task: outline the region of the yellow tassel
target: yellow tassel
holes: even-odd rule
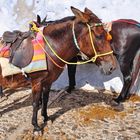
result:
[[[110,33],[107,33],[107,39],[108,41],[112,40],[112,37]]]

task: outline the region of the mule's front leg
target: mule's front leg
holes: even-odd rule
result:
[[[68,65],[68,75],[69,81],[69,85],[66,89],[67,92],[70,93],[71,93],[71,90],[72,92],[75,88],[76,82],[75,78],[76,72],[76,65],[69,65],[68,63],[67,67]],[[70,62],[72,62],[76,63],[78,59],[76,58],[78,57],[75,57],[71,59]]]
[[[50,86],[50,85],[45,86],[47,85],[43,86],[42,99],[42,107],[41,114],[44,118],[44,122],[45,124],[48,120],[47,110],[47,106],[49,98]]]
[[[40,131],[41,129],[38,124],[37,118],[39,107],[39,103],[41,96],[42,89],[41,84],[42,83],[36,82],[38,83],[33,82],[32,85],[32,91],[33,105],[32,103],[33,107],[33,113],[32,120],[32,124],[34,127],[34,131]]]

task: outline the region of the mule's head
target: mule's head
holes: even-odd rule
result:
[[[72,10],[76,18],[75,21],[75,33],[76,31],[76,25],[77,27],[82,29],[82,33],[80,33],[77,39],[80,47],[80,49],[85,55],[89,57],[90,60],[92,57],[95,62],[101,69],[105,74],[111,74],[112,72],[116,67],[116,62],[110,45],[110,41],[108,39],[108,34],[104,29],[102,23],[98,17],[89,10],[90,9],[85,8],[85,12],[81,12],[81,11],[73,7],[71,7]]]

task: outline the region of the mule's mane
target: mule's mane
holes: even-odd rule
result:
[[[45,25],[52,24],[57,24],[66,22],[70,20],[71,21],[73,21],[75,18],[75,16],[70,16],[68,17],[64,17],[64,18],[52,21],[46,21],[43,23],[41,24]]]
[[[56,39],[57,37],[57,39],[59,38],[63,39],[61,38],[63,37],[64,40],[65,36],[64,38],[63,36],[69,34],[72,34],[72,23],[75,19],[75,16],[68,16],[70,17],[66,17],[62,19],[53,21],[48,21],[43,24],[44,25],[51,25],[45,28],[49,28],[49,32],[48,33],[50,37],[51,35],[51,37]],[[81,31],[83,23],[82,25],[82,21],[80,25],[79,23],[79,28],[77,28],[75,29],[78,34],[80,31]],[[52,28],[51,26],[52,24]]]

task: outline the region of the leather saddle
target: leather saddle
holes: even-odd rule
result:
[[[34,51],[33,46],[31,40],[31,33],[30,31],[26,32],[22,32],[17,30],[12,32],[8,31],[4,32],[2,38],[3,42],[10,46],[10,52],[9,63],[11,63],[16,66],[20,68],[24,68],[26,66],[31,63]]]

